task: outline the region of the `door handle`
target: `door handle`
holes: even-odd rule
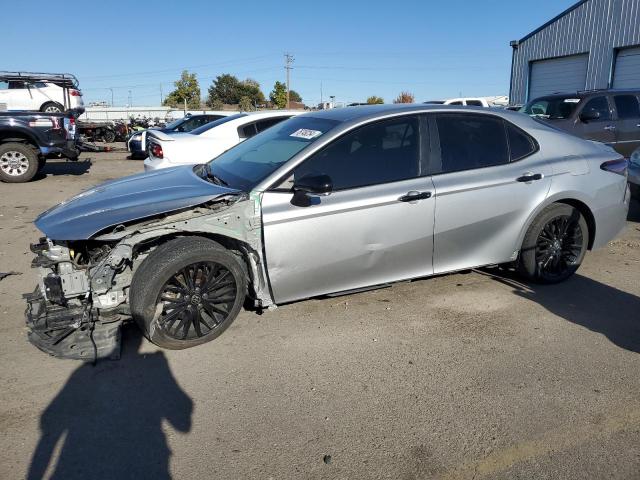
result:
[[[418,200],[427,199],[431,197],[431,192],[430,192],[409,191],[406,195],[401,196],[398,200],[402,202],[413,202]]]
[[[522,176],[517,178],[516,181],[520,182],[524,182],[528,183],[532,181],[541,180],[543,177],[543,175],[539,173],[535,174],[531,172],[527,172]]]
[[[609,125],[604,127],[604,130],[612,131],[616,129],[616,126],[612,125]]]

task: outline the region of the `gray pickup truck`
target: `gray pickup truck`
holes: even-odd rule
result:
[[[0,181],[10,183],[20,183],[29,181],[44,167],[47,158],[65,158],[76,161],[79,153],[76,145],[75,124],[74,112],[58,113],[7,111],[0,111]]]

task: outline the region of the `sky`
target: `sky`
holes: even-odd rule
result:
[[[163,0],[128,2],[117,0],[61,2],[32,0],[27,2],[8,2],[2,6],[3,19],[3,45],[0,49],[0,70],[21,71],[70,72],[78,77],[86,102],[105,100],[110,103],[112,92],[115,105],[153,106],[160,104],[161,92],[166,96],[184,68],[197,74],[203,97],[215,76],[225,73],[256,79],[267,97],[276,80],[285,81],[284,53],[292,53],[291,88],[299,93],[307,105],[314,105],[335,95],[335,102],[364,102],[369,95],[381,96],[388,104],[402,91],[414,93],[416,101],[466,96],[508,95],[511,59],[510,41],[521,38],[573,4],[575,0],[405,0],[401,2],[357,1],[230,1]]]

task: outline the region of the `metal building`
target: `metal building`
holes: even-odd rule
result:
[[[511,42],[513,52],[510,91],[510,104],[521,104],[538,96],[551,93],[610,88],[640,88],[640,0],[582,0],[521,39]]]

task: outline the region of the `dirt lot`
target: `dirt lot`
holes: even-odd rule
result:
[[[21,295],[34,287],[28,244],[39,236],[31,222],[39,212],[91,185],[142,170],[142,163],[115,153],[86,155],[80,164],[50,163],[38,181],[19,185],[0,184],[0,272],[21,272],[0,281],[0,479],[56,477],[62,479],[220,478],[445,479],[640,479],[640,205],[633,204],[625,234],[606,248],[588,254],[580,272],[567,283],[550,287],[527,285],[489,271],[443,276],[356,295],[294,303],[260,316],[245,311],[217,342],[186,351],[161,351],[141,338],[135,329],[126,329],[122,360],[93,366],[50,358],[26,343]]]

